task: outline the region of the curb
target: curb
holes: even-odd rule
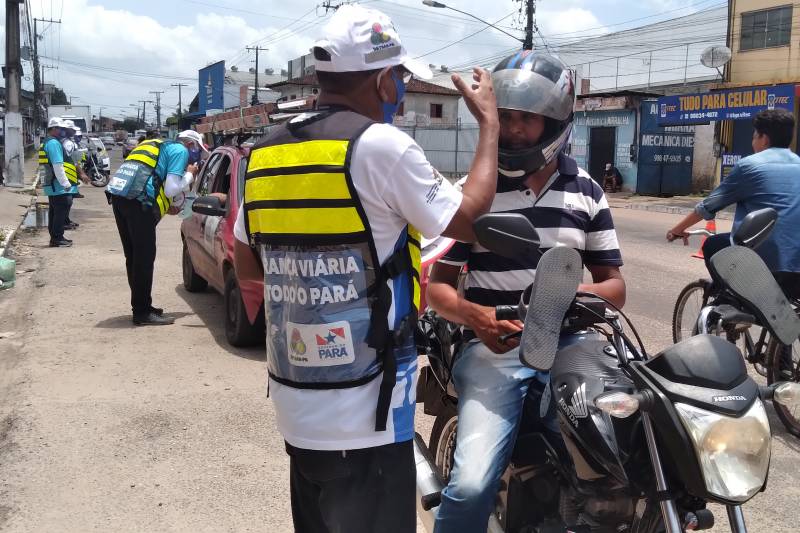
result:
[[[4,257],[10,245],[23,223],[30,210],[31,206],[35,206],[38,195],[32,195],[28,208],[23,215],[18,225],[8,234],[3,242],[0,242],[0,257]],[[38,173],[31,186],[21,188],[20,191],[24,191],[31,190],[35,191],[38,184]]]
[[[686,215],[694,212],[694,209],[683,207],[661,205],[639,204],[618,204],[610,203],[612,208],[637,210],[670,214]],[[733,220],[733,214],[723,211],[716,214],[716,219],[727,220]]]

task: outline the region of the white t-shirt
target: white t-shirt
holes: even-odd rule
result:
[[[356,142],[351,163],[351,176],[370,225],[380,263],[389,257],[408,223],[412,224],[427,238],[436,237],[446,228],[461,204],[462,195],[430,165],[421,149],[410,136],[387,124],[376,124],[369,127]],[[376,432],[374,428],[378,393],[382,377],[378,377],[363,386],[332,390],[297,389],[270,380],[270,394],[275,406],[278,428],[287,442],[295,447],[318,450],[340,450],[366,448],[410,440],[413,434],[417,364],[414,360],[398,362],[397,375],[386,431]],[[237,240],[248,242],[243,216],[244,210],[240,208],[234,231]],[[395,324],[393,305],[389,312],[389,324]]]

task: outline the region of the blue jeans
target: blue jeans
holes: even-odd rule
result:
[[[467,345],[454,363],[453,378],[458,397],[458,425],[454,465],[448,485],[443,491],[434,530],[435,533],[456,533],[486,532],[489,517],[494,508],[500,480],[510,461],[525,400],[531,380],[536,379],[545,384],[549,382],[549,373],[538,372],[520,363],[518,348],[502,354],[494,354],[481,342],[474,340]],[[587,335],[565,335],[560,340],[559,349],[587,338]],[[556,419],[543,420],[547,427],[555,432],[559,431]]]

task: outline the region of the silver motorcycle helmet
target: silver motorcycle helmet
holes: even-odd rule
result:
[[[571,71],[557,58],[543,52],[524,50],[505,58],[493,70],[492,77],[498,108],[539,114],[545,117],[545,129],[539,143],[534,146],[514,149],[500,145],[498,162],[501,175],[513,179],[521,179],[539,170],[552,162],[565,147],[569,139],[572,127],[575,92]]]

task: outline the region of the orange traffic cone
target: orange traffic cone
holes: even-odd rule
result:
[[[717,231],[716,226],[715,219],[710,219],[712,220],[707,221],[705,229],[715,235]],[[707,237],[704,236],[701,242],[700,248],[696,253],[692,254],[692,257],[697,258],[704,259],[703,250],[703,246]]]

